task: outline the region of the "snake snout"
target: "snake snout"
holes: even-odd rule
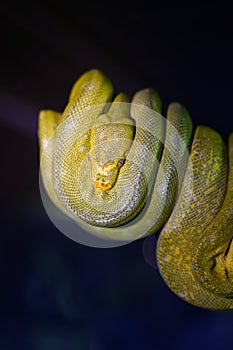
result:
[[[99,189],[102,190],[108,190],[112,188],[113,187],[112,183],[111,183],[105,179],[103,178],[99,180],[94,180],[94,186]]]
[[[102,166],[98,166],[95,173],[93,183],[94,187],[105,191],[106,190],[110,190],[115,184],[116,183],[120,168],[124,163],[124,159],[117,160],[113,162],[110,162]]]

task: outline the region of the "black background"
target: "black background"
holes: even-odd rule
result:
[[[218,130],[225,140],[233,129],[232,116],[232,13],[221,4],[202,5],[161,3],[105,2],[92,4],[88,1],[70,3],[70,2],[35,1],[30,3],[2,1],[0,7],[1,42],[0,63],[0,124],[1,175],[0,294],[0,350],[55,350],[176,349],[231,349],[233,341],[233,313],[208,311],[189,305],[175,296],[163,282],[157,270],[148,263],[152,261],[151,249],[140,241],[119,248],[99,249],[83,246],[70,240],[54,227],[43,208],[39,191],[39,170],[37,128],[38,113],[40,109],[53,109],[61,111],[66,104],[70,88],[79,75],[90,68],[98,68],[104,71],[112,81],[116,92],[127,91],[131,94],[142,88],[153,87],[160,93],[165,111],[169,102],[176,101],[182,102],[190,112],[194,125],[205,124]],[[153,238],[149,243],[154,246]]]

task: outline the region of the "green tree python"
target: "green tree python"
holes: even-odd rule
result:
[[[91,234],[111,240],[130,241],[144,237],[160,230],[156,250],[157,262],[160,273],[168,287],[179,297],[192,304],[203,308],[224,310],[233,308],[233,132],[229,137],[228,150],[220,134],[206,126],[197,126],[193,133],[191,119],[185,107],[178,103],[171,103],[168,107],[166,120],[161,114],[161,102],[157,92],[152,89],[139,90],[131,99],[126,93],[120,93],[113,97],[112,83],[101,71],[93,69],[83,74],[72,87],[67,106],[62,113],[46,110],[41,111],[39,117],[40,170],[44,186],[53,203],[66,215]]]

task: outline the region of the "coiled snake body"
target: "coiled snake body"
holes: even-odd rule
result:
[[[113,91],[112,84],[104,74],[96,69],[83,74],[72,88],[68,104],[63,113],[46,110],[40,111],[39,122],[39,134],[41,161],[41,174],[46,191],[56,206],[87,230],[101,237],[126,241],[138,239],[159,230],[165,225],[159,235],[156,251],[159,270],[164,280],[174,293],[188,302],[200,307],[214,309],[229,309],[233,307],[233,134],[230,134],[228,151],[220,135],[212,129],[205,126],[198,126],[194,133],[192,143],[192,124],[188,113],[182,105],[175,103],[169,104],[166,121],[161,115],[161,100],[153,89],[141,90],[134,95],[132,101],[125,93],[119,93],[111,103]]]

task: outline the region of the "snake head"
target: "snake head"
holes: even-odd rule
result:
[[[110,190],[115,184],[119,175],[120,168],[122,167],[125,162],[126,156],[131,146],[132,142],[133,134],[134,130],[132,125],[122,124],[106,124],[100,126],[94,127],[91,131],[91,148],[89,156],[90,160],[92,164],[92,182],[95,188],[102,190]]]
[[[117,179],[119,174],[119,171],[121,167],[124,163],[124,159],[123,158],[112,161],[105,163],[107,164],[101,165],[95,164],[95,172],[93,182],[94,187],[99,189],[102,190],[108,190],[112,188],[116,182]]]

